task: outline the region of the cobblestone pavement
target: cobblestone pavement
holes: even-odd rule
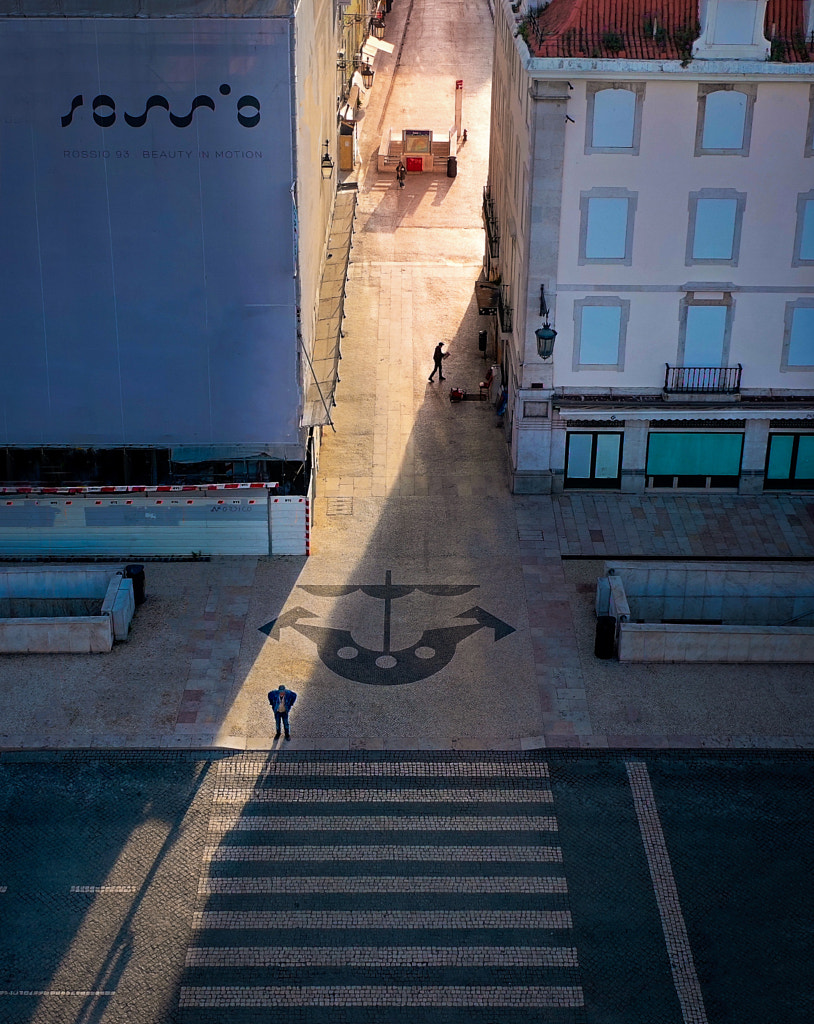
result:
[[[13,1024],[259,1024],[279,1017],[301,1024],[523,1024],[530,1020],[582,1024],[735,1024],[757,1020],[808,1024],[814,1012],[809,976],[814,943],[806,853],[814,840],[809,753],[604,752],[279,754],[260,751],[238,755],[5,754],[0,762],[0,1023]]]

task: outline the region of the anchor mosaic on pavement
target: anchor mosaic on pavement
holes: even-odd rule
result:
[[[372,650],[360,644],[350,629],[331,628],[304,621],[318,617],[300,606],[289,609],[276,619],[261,627],[260,631],[277,640],[281,640],[281,631],[286,627],[294,629],[314,643],[323,664],[333,672],[349,680],[376,685],[402,685],[433,676],[450,663],[462,641],[482,628],[493,631],[495,642],[514,632],[514,628],[476,605],[456,615],[455,619],[473,619],[474,624],[441,626],[424,629],[417,641],[410,646],[396,649],[392,645],[393,601],[415,593],[441,597],[457,597],[477,589],[479,584],[463,585],[393,585],[391,571],[387,570],[384,585],[366,584],[338,586],[322,585],[297,585],[311,595],[339,598],[360,592],[369,598],[383,602],[381,646]]]

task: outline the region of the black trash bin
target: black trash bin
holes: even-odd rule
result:
[[[453,155],[448,156],[447,169],[447,177],[451,178],[455,178],[457,175],[457,157]]]
[[[602,615],[597,618],[594,653],[597,658],[608,660],[614,657],[615,649],[615,643],[616,621],[615,617],[608,615]]]
[[[125,578],[131,579],[133,584],[134,600],[136,607],[145,602],[145,575],[144,566],[140,564],[130,564],[125,567]]]

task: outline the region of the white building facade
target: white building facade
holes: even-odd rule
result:
[[[571,488],[609,488],[623,491],[726,490],[748,493],[814,487],[814,79],[811,0],[791,7],[790,0],[688,0],[674,21],[639,12],[639,2],[621,4],[625,28],[598,22],[593,0],[554,0],[539,14],[497,3],[490,171],[484,197],[487,276],[501,287],[493,334],[507,392],[506,421],[515,493],[549,493]],[[542,359],[534,331],[546,321],[557,332],[552,355]]]

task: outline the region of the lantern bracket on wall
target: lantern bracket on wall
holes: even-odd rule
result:
[[[321,171],[323,179],[330,179],[333,173],[334,163],[329,151],[329,140],[325,139],[325,151],[321,160]]]
[[[556,330],[551,327],[549,322],[550,312],[545,299],[544,284],[540,285],[540,315],[543,319],[543,323],[535,332],[538,353],[541,359],[545,360],[551,357],[553,353],[554,344],[557,334]]]

